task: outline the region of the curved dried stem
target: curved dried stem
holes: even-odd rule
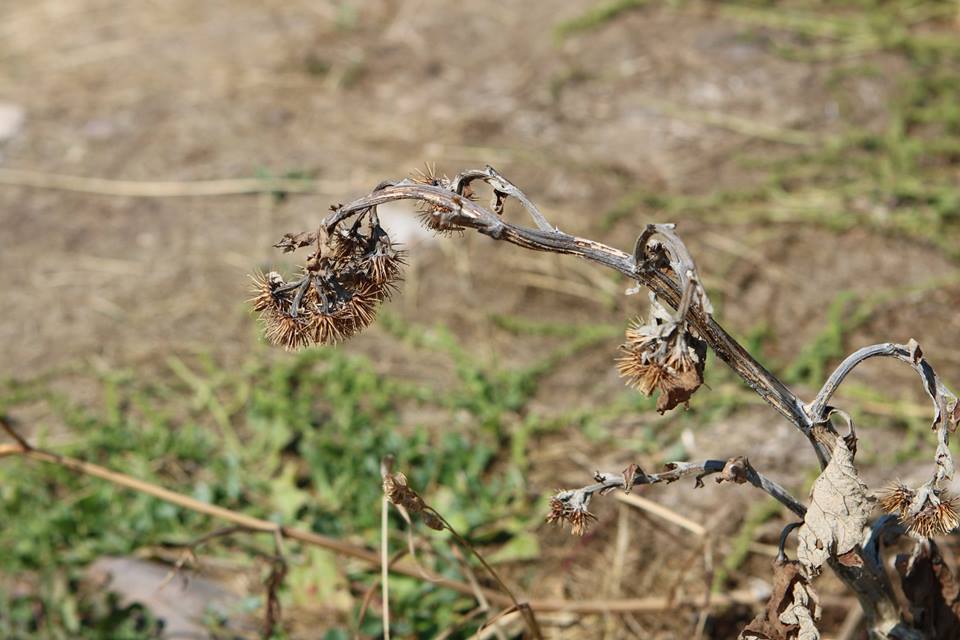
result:
[[[491,186],[494,191],[494,199],[491,205],[492,209],[500,216],[503,212],[503,204],[506,197],[512,197],[518,200],[530,216],[538,228],[543,231],[557,231],[556,227],[550,224],[546,218],[529,198],[514,184],[489,165],[482,170],[468,170],[457,175],[452,181],[451,188],[457,194],[466,195],[466,191],[472,181],[479,179]]]
[[[804,408],[812,424],[821,424],[827,421],[831,412],[828,402],[852,370],[866,360],[876,357],[892,357],[911,366],[921,378],[923,386],[933,405],[934,413],[932,428],[937,434],[937,446],[935,456],[935,469],[931,485],[936,486],[954,475],[954,463],[949,448],[949,437],[957,428],[960,418],[960,403],[957,396],[947,388],[924,356],[918,343],[912,339],[907,344],[883,343],[863,347],[846,357],[831,374],[812,402]]]
[[[941,381],[933,368],[925,358],[918,343],[911,339],[907,344],[883,343],[872,345],[859,349],[845,358],[830,375],[812,402],[805,408],[812,422],[822,422],[825,418],[825,409],[830,399],[850,372],[864,361],[874,357],[893,357],[912,366],[921,377],[924,388],[933,403],[934,410],[933,429],[944,423],[954,431],[960,418],[960,407],[957,396],[948,389]]]
[[[669,225],[652,225],[645,229],[635,247],[638,257],[596,241],[568,234],[556,228],[530,228],[514,224],[465,197],[452,188],[403,180],[381,183],[376,190],[349,203],[340,205],[322,221],[321,227],[330,233],[344,220],[366,213],[371,208],[391,201],[408,200],[423,202],[439,210],[446,223],[464,229],[472,229],[490,237],[532,250],[574,255],[616,271],[645,287],[674,309],[680,309],[686,280],[694,273],[688,251]],[[811,434],[812,425],[799,399],[775,376],[765,368],[714,320],[708,306],[692,304],[684,317],[715,353],[739,375],[749,387],[807,436],[815,450],[822,467],[830,458],[829,448],[816,441]],[[487,170],[465,171],[453,184],[458,186],[469,179],[489,177]],[[649,242],[655,234],[661,241],[662,259],[651,258],[646,254],[657,251]],[[671,267],[671,263],[678,264],[679,272]]]

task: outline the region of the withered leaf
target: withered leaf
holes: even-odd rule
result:
[[[624,479],[623,488],[625,493],[630,493],[638,477],[643,478],[645,475],[642,469],[635,463],[631,463],[623,472]]]
[[[707,349],[706,342],[691,333],[685,333],[684,337],[689,347],[692,356],[688,361],[688,366],[680,368],[676,375],[666,376],[661,379],[657,386],[660,392],[657,401],[656,410],[662,414],[682,404],[686,404],[704,381],[704,368]]]
[[[817,575],[822,565],[832,556],[839,556],[852,550],[861,542],[863,530],[870,512],[866,486],[859,477],[853,462],[853,456],[843,438],[837,438],[831,460],[815,482],[811,491],[811,502],[798,535],[797,557],[808,576]]]
[[[716,478],[716,483],[729,482],[740,484],[747,482],[750,464],[747,458],[743,456],[736,456],[727,460],[721,473]]]
[[[796,640],[820,640],[820,634],[815,624],[820,617],[820,606],[818,598],[810,585],[805,582],[798,581],[794,584],[792,593],[793,601],[779,617],[781,622],[791,625],[797,625],[797,629]]]
[[[765,608],[740,632],[739,640],[787,640],[789,633],[797,627],[783,623],[780,619],[780,615],[792,601],[793,585],[801,579],[799,563],[792,561],[781,563],[774,561],[773,565],[774,569],[772,591]]]
[[[658,387],[660,391],[657,401],[656,410],[661,414],[689,401],[693,394],[703,384],[703,376],[702,365],[698,365],[682,371],[677,375],[662,379]]]
[[[282,249],[284,253],[292,252],[299,248],[317,243],[317,232],[301,232],[299,233],[286,233],[280,241],[273,246],[276,248]]]
[[[819,638],[819,635],[809,635],[811,631],[816,634],[816,629],[813,623],[819,616],[819,605],[815,594],[804,578],[800,564],[796,561],[781,562],[773,561],[774,572],[771,595],[764,610],[757,615],[741,632],[738,640],[792,640],[796,638],[812,639]],[[814,602],[813,612],[809,608],[809,602]]]

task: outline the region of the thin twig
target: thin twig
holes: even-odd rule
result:
[[[475,595],[478,605],[477,609],[483,613],[489,613],[491,607],[480,586],[475,573],[460,549],[456,545],[451,545],[451,551],[461,567],[464,575],[470,585],[475,588]],[[499,640],[506,640],[498,626],[493,622],[494,630]]]
[[[921,378],[923,386],[933,405],[932,429],[936,432],[937,445],[934,457],[935,466],[931,486],[935,486],[953,477],[955,471],[953,458],[949,446],[949,438],[960,423],[960,399],[943,384],[936,372],[924,356],[918,343],[912,339],[906,344],[880,343],[859,349],[845,358],[831,374],[813,401],[804,409],[813,424],[826,423],[834,411],[827,404],[849,373],[862,362],[874,357],[892,357],[911,366]]]
[[[152,198],[220,196],[266,193],[296,193],[301,194],[334,193],[343,189],[347,183],[312,179],[280,178],[247,178],[192,181],[129,181],[56,174],[28,170],[0,169],[0,185],[19,186],[77,192],[97,195]]]
[[[602,495],[620,489],[628,492],[635,486],[674,482],[688,476],[695,476],[695,487],[703,487],[703,477],[718,473],[717,482],[749,483],[767,493],[802,518],[807,508],[779,484],[756,471],[745,457],[738,456],[727,460],[706,460],[700,463],[680,462],[668,463],[666,472],[647,474],[635,464],[629,466],[622,472],[596,472],[594,476],[595,483],[581,488],[561,491],[555,494],[551,506],[551,520],[568,520],[573,524],[583,516],[589,518],[588,507],[593,495]],[[642,508],[676,524],[700,536],[704,535],[706,530],[703,526],[675,513],[661,505],[637,496],[618,493],[617,500]]]
[[[23,451],[29,451],[32,447],[13,427],[9,420],[6,416],[0,415],[0,428],[2,428],[4,432],[20,446]]]
[[[382,573],[377,577],[366,591],[362,600],[357,619],[357,628],[360,628],[365,620],[366,614],[375,593],[380,585],[382,578]],[[407,554],[407,550],[401,549],[394,554],[388,561],[387,566],[392,570],[395,563],[402,557]]]
[[[883,343],[872,345],[859,349],[845,358],[830,375],[814,400],[808,406],[807,411],[812,421],[819,422],[825,419],[827,403],[850,372],[861,363],[873,357],[892,357],[908,364],[915,369],[922,379],[924,387],[931,399],[934,409],[934,429],[942,421],[951,420],[955,423],[960,416],[957,397],[943,385],[936,373],[923,356],[919,346],[913,339],[906,344]]]
[[[390,569],[389,562],[388,522],[389,502],[385,497],[381,499],[382,506],[381,513],[381,575],[383,632],[385,640],[389,640],[390,636],[389,584],[389,573]]]
[[[529,630],[534,638],[541,640],[542,634],[529,603],[520,601],[506,584],[499,574],[487,561],[474,545],[461,536],[443,516],[429,505],[426,509],[435,516],[451,534],[460,545],[470,551],[477,559],[488,573],[496,582],[502,591],[508,595],[514,607],[521,612]]]
[[[381,559],[380,563],[381,569],[381,580],[382,614],[384,640],[390,640],[389,580],[390,563],[389,554],[389,509],[390,503],[385,495],[381,499]],[[385,456],[381,462],[381,477],[383,478],[390,473],[393,462],[393,456]]]

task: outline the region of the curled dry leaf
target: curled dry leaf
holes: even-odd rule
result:
[[[645,475],[642,469],[635,463],[631,463],[623,472],[624,481],[623,482],[623,488],[625,493],[629,494],[633,487],[638,477],[643,478]]]
[[[311,245],[317,242],[317,232],[300,232],[298,233],[286,233],[281,240],[274,245],[275,248],[279,248],[285,253],[292,252],[299,248]]]
[[[821,611],[820,604],[815,592],[809,584],[797,581],[793,587],[793,600],[779,618],[782,623],[797,626],[796,636],[797,640],[820,640],[820,634],[815,623],[820,617]]]
[[[796,561],[779,562],[775,560],[773,564],[774,571],[772,592],[765,608],[744,628],[739,637],[740,640],[789,640],[793,639],[814,640],[820,637],[815,625],[820,616],[819,602],[815,593],[804,577],[800,564]]]
[[[811,501],[798,535],[797,556],[808,578],[818,574],[822,565],[832,556],[840,556],[854,549],[862,541],[863,531],[871,509],[866,486],[861,480],[853,463],[853,455],[843,439],[837,437],[831,460],[813,485],[811,492]]]
[[[731,482],[738,484],[742,484],[748,481],[748,474],[750,467],[749,460],[743,456],[737,456],[727,460],[721,473],[716,478],[716,483]]]

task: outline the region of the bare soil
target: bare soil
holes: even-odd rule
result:
[[[953,284],[881,305],[850,339],[851,344],[917,338],[947,381],[960,382],[958,264],[931,247],[858,229],[837,233],[798,223],[751,225],[689,215],[672,220],[627,217],[605,228],[602,215],[635,186],[673,196],[752,188],[764,177],[755,159],[787,158],[796,148],[688,115],[723,114],[776,129],[831,133],[851,122],[879,127],[904,67],[895,58],[877,54],[872,61],[886,72],[856,79],[841,117],[830,81],[832,64],[787,61],[763,38],[747,38],[747,26],[703,12],[648,8],[559,43],[552,26],[593,6],[592,0],[460,3],[425,0],[409,2],[168,1],[154,2],[36,0],[0,4],[0,100],[23,109],[24,121],[0,147],[0,168],[136,181],[188,181],[297,173],[320,178],[326,192],[313,195],[138,198],[0,185],[0,377],[25,377],[60,367],[112,362],[153,371],[170,353],[209,353],[228,365],[265,353],[246,305],[249,272],[259,267],[289,268],[293,263],[270,247],[283,233],[312,227],[330,204],[361,194],[386,177],[403,176],[429,160],[448,173],[490,162],[524,189],[561,228],[628,248],[644,223],[675,221],[709,281],[722,323],[741,336],[763,325],[774,338],[763,356],[783,365],[823,329],[826,306],[841,292],[914,291],[937,278],[954,278]],[[520,252],[479,237],[419,241],[405,295],[390,304],[392,312],[411,322],[447,324],[479,358],[493,352],[504,364],[530,362],[541,352],[540,343],[490,328],[490,313],[584,322],[617,322],[644,311],[645,299],[618,296],[628,283],[594,275],[570,261]],[[703,555],[648,515],[629,511],[630,539],[626,555],[616,553],[617,508],[612,501],[598,509],[602,520],[589,537],[577,541],[558,531],[546,535],[542,565],[520,574],[541,597],[647,596],[703,589]],[[790,462],[802,439],[759,405],[696,430],[694,452],[719,457],[752,450],[775,473],[802,475]],[[548,413],[602,402],[621,388],[610,363],[615,342],[546,377],[535,402]],[[531,488],[545,492],[588,479],[591,465],[619,468],[631,453],[598,451],[574,432],[561,444],[544,438]],[[745,491],[712,486],[694,493],[675,486],[648,495],[716,528],[718,535],[736,532],[752,498]],[[342,348],[374,355],[380,369],[434,379],[440,389],[449,372],[440,361],[423,370],[377,328]],[[668,637],[697,623],[671,614],[615,621],[607,637]],[[910,372],[870,364],[859,379],[891,392],[913,383]],[[619,561],[629,578],[611,588],[607,573]],[[762,557],[747,566],[768,578]],[[585,637],[580,626],[554,637]],[[709,403],[709,390],[702,390],[695,402]]]

